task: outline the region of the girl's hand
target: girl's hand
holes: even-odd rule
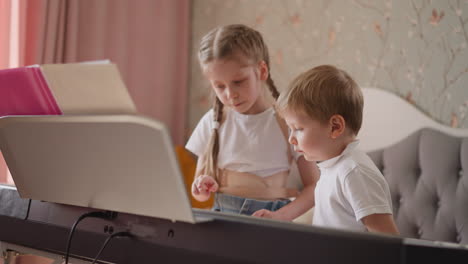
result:
[[[215,179],[211,176],[207,175],[201,175],[195,179],[192,185],[192,193],[196,195],[201,195],[199,194],[206,195],[210,195],[210,193],[215,192],[218,190],[219,186]]]

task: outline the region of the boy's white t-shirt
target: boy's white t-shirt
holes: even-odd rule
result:
[[[226,117],[219,129],[219,143],[220,148],[218,158],[218,168],[241,172],[249,172],[264,177],[283,171],[287,171],[290,167],[287,148],[291,146],[287,143],[276,118],[274,108],[269,108],[261,113],[253,115],[245,115],[226,108]],[[213,110],[211,109],[202,118],[196,127],[185,147],[190,151],[198,156],[204,154],[206,148],[213,130]],[[294,151],[290,152],[294,155]]]
[[[321,173],[315,192],[315,206],[312,225],[360,231],[365,231],[367,230],[361,220],[363,217],[374,214],[392,214],[392,205],[390,191],[387,182],[381,173],[369,157],[363,152],[356,148],[360,141],[356,140],[348,145],[341,155],[325,161],[318,163]]]

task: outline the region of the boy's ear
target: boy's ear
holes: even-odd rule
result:
[[[267,65],[265,61],[263,61],[263,60],[259,62],[258,67],[260,75],[260,79],[263,81],[266,81],[268,78],[269,74],[269,70]]]
[[[336,114],[337,115],[333,115],[330,119],[329,122],[331,130],[330,136],[332,139],[336,139],[337,138],[344,133],[346,127],[346,123],[343,117],[343,116]]]

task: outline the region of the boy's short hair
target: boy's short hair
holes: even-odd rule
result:
[[[348,73],[331,65],[322,65],[313,68],[301,74],[292,81],[287,91],[281,94],[277,101],[278,110],[281,111],[286,109],[294,111],[303,111],[312,118],[324,123],[328,122],[331,117],[337,114],[341,115],[352,132],[357,135],[361,127],[364,101],[361,89]]]

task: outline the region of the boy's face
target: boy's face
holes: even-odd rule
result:
[[[303,154],[305,159],[309,161],[322,161],[331,158],[334,146],[333,140],[331,137],[331,126],[320,122],[311,118],[304,111],[293,111],[287,109],[281,113],[290,129],[289,141],[294,147],[295,151]]]

